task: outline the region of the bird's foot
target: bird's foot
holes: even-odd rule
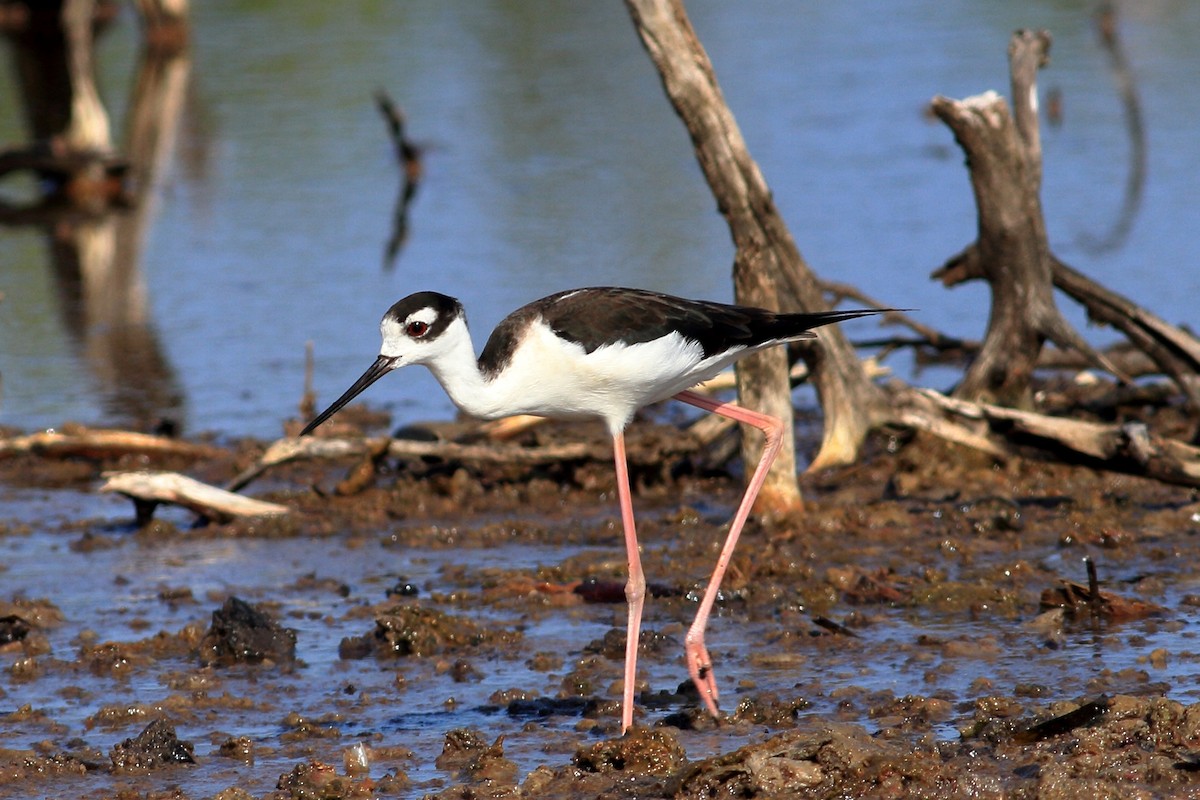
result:
[[[719,710],[717,704],[719,694],[710,658],[702,640],[696,640],[687,642],[686,652],[689,674],[701,698],[711,715],[715,718],[719,718]]]

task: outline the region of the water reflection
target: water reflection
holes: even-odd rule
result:
[[[1129,168],[1123,191],[1120,210],[1108,231],[1098,235],[1086,233],[1080,236],[1080,243],[1087,252],[1096,254],[1119,249],[1127,240],[1138,214],[1144,192],[1148,157],[1146,135],[1141,106],[1133,70],[1118,36],[1117,8],[1106,2],[1095,14],[1095,23],[1100,42],[1108,57],[1113,79],[1122,105],[1126,129],[1129,139]]]
[[[111,18],[112,4],[68,1],[30,6],[25,16],[5,16],[5,31],[11,49],[31,145],[6,151],[6,172],[29,171],[36,175],[38,191],[24,202],[9,202],[0,207],[0,223],[10,227],[27,227],[39,231],[45,241],[60,321],[97,385],[107,418],[140,429],[177,425],[183,414],[183,396],[150,317],[140,258],[153,214],[153,190],[172,149],[189,80],[190,61],[182,38],[148,36],[139,58],[120,157],[112,146],[108,114],[95,87],[94,43]],[[147,33],[161,31],[161,26],[147,26]]]
[[[112,258],[133,260],[142,316],[127,313],[158,348],[157,366],[119,381],[128,390],[151,384],[187,399],[147,401],[142,416],[186,414],[187,429],[274,437],[303,390],[305,341],[316,344],[314,385],[322,392],[349,384],[378,343],[375,324],[390,302],[417,289],[436,288],[464,299],[476,330],[488,330],[511,308],[559,289],[586,284],[627,284],[719,300],[730,299],[731,243],[686,138],[621,4],[382,2],[349,5],[295,0],[289,3],[193,3],[192,86],[168,183],[138,203],[153,231],[112,233],[135,250]],[[921,321],[958,339],[976,339],[985,325],[986,287],[966,285],[949,295],[925,276],[974,234],[975,211],[959,152],[945,126],[921,124],[915,116],[934,94],[966,98],[1005,81],[1004,44],[1015,27],[1048,28],[1055,36],[1053,63],[1045,76],[1067,102],[1061,127],[1044,129],[1046,223],[1053,249],[1092,277],[1171,321],[1191,321],[1200,281],[1187,219],[1195,189],[1194,77],[1200,68],[1200,4],[1163,0],[1119,3],[1121,44],[1136,77],[1148,150],[1137,218],[1117,247],[1092,256],[1079,234],[1105,239],[1119,215],[1130,144],[1090,20],[1095,3],[906,1],[882,24],[864,24],[884,7],[788,0],[743,4],[687,0],[688,10],[740,126],[805,257],[818,273],[920,311]],[[6,379],[0,422],[30,430],[71,420],[120,424],[105,408],[129,403],[111,398],[83,337],[100,335],[76,304],[63,303],[47,250],[56,224],[18,220],[35,203],[23,201],[0,234],[0,366]],[[425,174],[398,244],[397,269],[382,269],[402,181],[371,93],[382,86],[392,94],[424,149]],[[118,148],[131,149],[120,122],[133,119],[131,78],[140,65],[138,24],[128,10],[103,36],[96,70]],[[47,141],[32,131],[11,32],[0,56],[0,143]],[[455,412],[431,378],[415,373],[376,398],[402,423],[450,416]],[[958,370],[923,372],[920,383],[947,389]],[[10,198],[33,181],[5,180],[0,193]],[[125,174],[119,184],[139,192],[146,179]],[[1113,336],[1093,328],[1088,339],[1103,347]],[[129,169],[148,162],[130,151]]]
[[[387,124],[402,175],[402,182],[393,210],[391,232],[385,245],[383,263],[386,271],[393,268],[409,233],[409,208],[416,194],[423,172],[420,147],[408,138],[404,114],[385,90],[378,90],[375,95],[376,103]]]

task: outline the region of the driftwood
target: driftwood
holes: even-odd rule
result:
[[[1053,277],[1055,286],[1083,305],[1091,319],[1105,323],[1125,334],[1130,343],[1154,363],[1159,371],[1173,379],[1186,398],[1192,413],[1200,412],[1200,341],[1190,332],[1169,323],[1130,300],[1096,283],[1058,259],[1053,260]]]
[[[281,516],[291,512],[287,506],[252,499],[198,481],[175,472],[125,472],[108,474],[99,491],[118,493],[134,500],[139,522],[146,522],[156,506],[164,503],[182,506],[207,519],[224,522],[239,517]]]
[[[818,282],[806,264],[774,204],[769,187],[749,152],[736,122],[721,93],[712,66],[689,21],[680,0],[627,0],[626,4],[642,42],[660,74],[666,94],[688,131],[699,163],[730,230],[735,246],[734,281],[736,302],[791,311],[819,311],[827,308]],[[874,421],[871,414],[883,411],[883,397],[862,371],[852,347],[836,326],[821,331],[819,344],[805,352],[825,414],[825,437],[814,463],[827,466],[852,462]],[[737,366],[739,401],[780,419],[789,430],[793,417],[785,354],[777,349],[744,360]],[[801,499],[796,477],[794,442],[785,436],[785,443],[760,495],[760,506],[796,507]],[[742,448],[745,464],[757,463],[763,446],[757,437],[745,437]]]
[[[29,454],[51,457],[84,457],[111,458],[127,454],[183,456],[193,458],[211,457],[219,453],[220,449],[210,446],[191,443],[171,438],[121,430],[86,430],[76,433],[42,432],[0,440],[0,458]]]

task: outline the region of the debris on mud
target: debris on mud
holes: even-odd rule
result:
[[[370,656],[423,657],[490,644],[515,641],[521,637],[518,632],[490,631],[466,618],[415,605],[397,605],[384,610],[376,617],[374,630],[365,635],[343,639],[338,648],[339,656],[344,659],[366,658]]]
[[[472,781],[488,781],[511,784],[518,778],[518,766],[504,755],[503,744],[505,738],[502,734],[489,744],[484,734],[476,729],[454,729],[446,734],[442,752],[434,762],[441,771],[458,774]]]
[[[669,729],[652,729],[636,726],[623,736],[607,740],[582,748],[572,757],[572,763],[585,771],[601,773],[616,772],[627,772],[634,775],[646,775],[660,777],[672,775],[686,762],[686,756],[674,733]]]

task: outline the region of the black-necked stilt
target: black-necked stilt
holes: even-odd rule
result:
[[[562,419],[601,418],[613,437],[618,492],[629,565],[626,595],[629,605],[623,702],[622,731],[632,725],[637,648],[645,587],[635,530],[623,432],[638,408],[671,397],[758,428],[767,436],[763,452],[736,513],[686,641],[685,654],[690,675],[709,711],[716,717],[718,692],[704,640],[706,623],[736,542],[782,441],[783,425],[775,418],[687,391],[744,356],[777,344],[815,337],[812,328],[880,312],[863,310],[786,314],[755,308],[684,299],[643,290],[604,287],[569,290],[537,300],[508,315],[495,329],[477,359],[460,302],[435,291],[412,294],[393,305],[381,320],[382,348],[374,364],[339,398],[302,430],[305,436],[390,370],[413,364],[427,365],[460,410],[487,420],[521,413]]]

